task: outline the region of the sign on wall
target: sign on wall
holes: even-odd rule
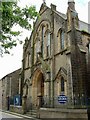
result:
[[[14,98],[14,105],[19,106],[20,106],[20,95],[15,95]]]
[[[67,96],[63,95],[59,95],[58,98],[58,102],[61,104],[65,104],[67,101]]]

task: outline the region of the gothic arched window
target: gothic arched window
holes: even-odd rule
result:
[[[60,30],[60,45],[61,49],[64,49],[64,31],[62,30]]]
[[[49,31],[47,34],[47,56],[50,56],[51,52],[51,35]]]
[[[41,37],[42,41],[41,50],[42,56],[43,58],[44,48],[44,29],[45,29],[43,25],[42,27],[41,35],[42,39]]]
[[[64,86],[64,79],[65,78],[61,77],[61,92],[64,92],[65,91]]]

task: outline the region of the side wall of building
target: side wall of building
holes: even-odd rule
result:
[[[19,69],[7,75],[1,79],[2,83],[2,109],[5,110],[9,110],[11,101],[13,105],[14,103],[14,96],[19,94],[19,78],[20,70],[22,69]],[[12,98],[12,102],[11,100]]]

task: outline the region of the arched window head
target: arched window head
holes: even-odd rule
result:
[[[65,78],[61,77],[61,92],[64,92],[65,91],[64,86],[65,82],[64,84],[64,79]]]

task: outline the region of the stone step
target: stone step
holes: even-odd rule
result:
[[[30,110],[32,111],[29,111],[25,114],[28,116],[36,117],[37,113],[37,111],[35,110]]]
[[[30,110],[27,112],[37,113],[37,110]]]
[[[32,114],[26,114],[26,116],[32,117],[36,118],[36,115]]]

